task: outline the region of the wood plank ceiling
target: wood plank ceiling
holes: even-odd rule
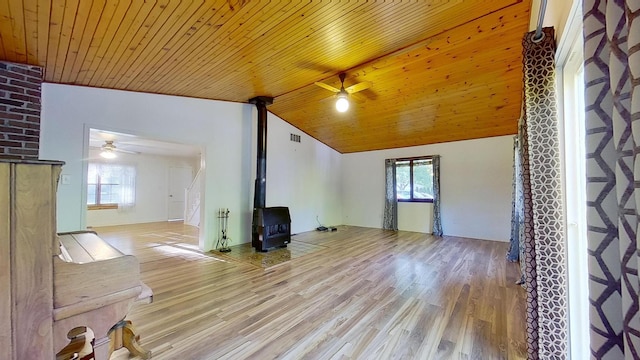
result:
[[[275,102],[267,109],[301,130],[342,153],[392,148],[511,134],[515,133],[521,106],[522,79],[520,42],[529,25],[530,0],[323,1],[203,0],[3,0],[0,4],[0,60],[44,66],[46,82],[60,83],[241,102],[258,95],[275,96]],[[369,80],[374,86],[360,93],[366,101],[352,104],[347,113],[337,113],[332,101],[323,101],[331,92],[312,84],[318,80],[339,88],[338,73],[347,72],[345,86]]]

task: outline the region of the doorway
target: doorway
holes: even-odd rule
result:
[[[193,171],[191,167],[186,166],[182,167],[170,166],[169,171],[168,187],[169,191],[168,196],[168,220],[173,221],[184,220],[185,216],[185,190],[191,185],[193,178]]]
[[[135,175],[126,183],[131,195],[127,197],[128,202],[113,201],[106,207],[88,206],[86,212],[86,226],[97,227],[162,222],[172,219],[184,219],[184,188],[189,185],[193,177],[194,169],[199,169],[201,162],[201,149],[196,146],[152,139],[119,131],[90,128],[85,172],[99,163],[99,168],[109,169],[115,166],[130,169],[130,173]],[[123,193],[117,188],[122,185],[120,181],[111,181],[100,187],[103,192],[110,189],[112,197],[118,199],[117,195]],[[85,195],[95,194],[97,187],[87,180],[89,173],[85,173]],[[96,196],[85,196],[89,205]],[[102,154],[106,150],[112,154],[106,159]]]

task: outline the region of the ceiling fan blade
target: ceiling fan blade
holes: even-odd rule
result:
[[[340,92],[340,89],[338,89],[332,86],[328,85],[324,83],[319,82],[315,82],[314,84],[325,89],[336,93]]]
[[[115,148],[114,151],[122,153],[132,154],[137,155],[141,154],[140,152],[136,151],[129,150],[125,150],[120,148]]]
[[[351,94],[370,88],[372,85],[372,83],[368,81],[364,81],[350,86],[344,89],[348,92],[347,93]]]
[[[325,102],[333,100],[335,101],[337,98],[337,96],[336,95],[333,95],[326,97],[318,101],[323,102]]]
[[[349,95],[349,100],[351,100],[356,103],[363,103],[366,101],[365,97],[359,94],[352,93],[350,94]]]

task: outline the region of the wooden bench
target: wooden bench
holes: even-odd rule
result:
[[[100,238],[95,232],[89,231],[59,233],[60,255],[54,259],[54,308],[53,313],[54,349],[63,349],[69,342],[70,331],[88,326],[96,336],[93,348],[95,360],[108,359],[112,351],[124,346],[134,355],[146,359],[150,357],[150,352],[143,350],[137,343],[138,337],[134,334],[132,324],[124,319],[134,302],[151,303],[153,294],[152,290],[140,281],[139,264],[135,256],[125,255]]]

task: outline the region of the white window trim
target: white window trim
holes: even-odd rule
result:
[[[561,139],[564,206],[567,249],[568,288],[569,340],[571,359],[590,359],[589,317],[588,262],[586,227],[586,189],[584,141],[584,111],[581,115],[575,113],[575,74],[582,69],[584,61],[582,46],[582,16],[581,1],[574,0],[556,55],[557,73],[559,131]]]

